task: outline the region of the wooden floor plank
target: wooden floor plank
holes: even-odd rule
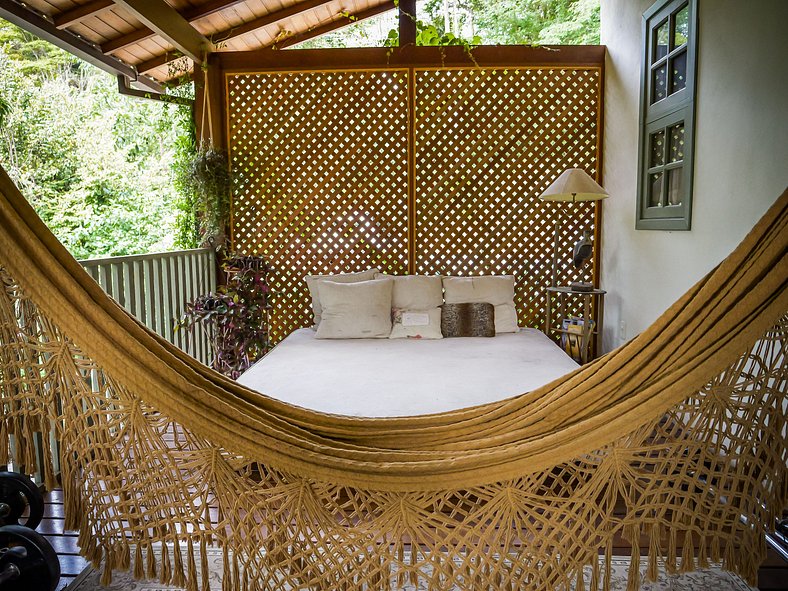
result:
[[[38,532],[46,536],[49,535],[63,535],[64,531],[63,527],[64,521],[63,519],[43,519],[40,525],[36,528]]]
[[[62,591],[66,587],[77,578],[73,576],[61,576],[59,583],[55,590],[56,591]]]
[[[45,536],[52,545],[55,551],[60,555],[79,555],[79,548],[77,544],[77,535],[69,535],[67,536]]]

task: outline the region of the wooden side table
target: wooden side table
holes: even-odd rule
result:
[[[594,289],[590,291],[575,291],[568,287],[554,287],[547,287],[546,300],[545,334],[550,336],[554,333],[580,338],[580,351],[581,363],[586,364],[589,360],[589,353],[593,339],[593,350],[595,354],[600,350],[603,325],[604,299],[606,291],[598,289]],[[567,314],[568,302],[572,299],[582,299],[582,317],[584,321],[580,332],[572,332],[563,328],[563,320],[569,318]],[[555,297],[558,315],[557,326],[553,326],[553,301]],[[592,320],[592,302],[595,298],[596,321],[593,325],[588,320]]]

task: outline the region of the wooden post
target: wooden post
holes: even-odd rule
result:
[[[416,44],[416,0],[399,0],[399,43],[400,47]]]

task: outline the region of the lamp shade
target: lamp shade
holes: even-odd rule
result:
[[[568,201],[572,202],[591,201],[595,201],[607,198],[610,195],[584,171],[576,168],[566,170],[541,194],[540,199],[547,201]]]

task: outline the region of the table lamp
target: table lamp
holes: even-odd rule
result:
[[[581,202],[596,201],[607,198],[609,194],[584,171],[575,167],[564,171],[540,196],[542,201],[563,202]],[[578,268],[590,258],[591,250],[590,232],[586,230],[582,239],[575,247],[573,257]],[[559,239],[561,221],[559,213],[555,223],[552,281],[552,285],[556,287],[558,261]],[[571,288],[577,291],[588,291],[594,286],[582,283],[573,283]]]

